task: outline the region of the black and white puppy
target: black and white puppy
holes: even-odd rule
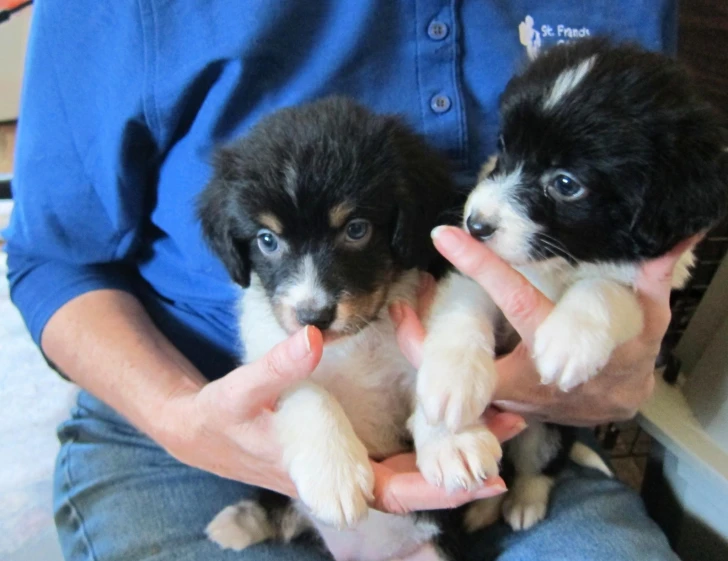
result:
[[[501,133],[498,157],[487,165],[465,207],[464,226],[473,235],[514,266],[557,305],[535,334],[533,357],[543,382],[567,391],[590,379],[605,365],[615,347],[641,333],[644,321],[634,287],[640,263],[664,254],[681,241],[714,225],[724,215],[728,199],[728,134],[719,117],[697,94],[689,76],[673,59],[630,45],[616,45],[602,38],[553,47],[508,83],[500,102]],[[491,400],[496,377],[492,359],[502,318],[487,295],[469,279],[453,274],[445,280],[435,302],[418,381],[419,407],[428,419],[454,432],[474,422]],[[554,467],[562,464],[571,444],[562,440],[563,431],[530,419],[527,431],[509,443],[506,454],[517,474],[503,508],[506,520],[516,529],[529,527],[545,515]],[[429,482],[443,481],[442,463],[420,453],[418,465]],[[674,287],[682,286],[688,277],[693,253],[684,254],[674,275]],[[471,466],[463,460],[459,476],[468,485],[478,483]],[[490,508],[483,503],[470,512],[471,526],[479,526],[477,509],[487,514]]]
[[[412,448],[412,438],[406,426],[414,405],[415,370],[399,351],[387,309],[394,300],[414,301],[420,270],[434,265],[436,256],[428,232],[445,219],[442,211],[458,208],[445,162],[395,117],[376,115],[346,99],[331,98],[298,107],[281,110],[262,120],[245,138],[217,152],[213,178],[201,195],[199,210],[203,233],[235,281],[245,288],[240,325],[246,360],[253,362],[304,325],[314,325],[324,333],[324,356],[312,376],[281,396],[273,421],[283,452],[283,459],[300,497],[292,503],[280,497],[258,502],[244,502],[223,510],[210,524],[206,533],[223,547],[241,549],[267,539],[289,540],[313,526],[336,559],[383,560],[418,555],[418,559],[446,560],[441,523],[432,516],[398,516],[367,509],[373,492],[374,478],[369,458],[381,459]],[[497,455],[499,444],[483,426],[469,431],[469,453],[490,459]],[[495,475],[499,469],[494,459],[486,472]],[[429,434],[432,440],[450,436]]]

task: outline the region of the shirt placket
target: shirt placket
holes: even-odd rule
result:
[[[424,132],[431,143],[444,152],[456,167],[460,168],[467,165],[465,110],[459,77],[460,70],[457,10],[459,2],[452,0],[448,2],[428,0],[417,1],[417,55],[418,77],[422,119]]]

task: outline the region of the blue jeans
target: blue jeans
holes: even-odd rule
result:
[[[58,428],[62,445],[56,466],[54,506],[60,542],[67,561],[287,561],[324,561],[330,557],[306,542],[285,545],[265,542],[243,552],[223,551],[205,538],[204,527],[222,508],[256,493],[255,488],[192,468],[177,461],[109,408],[85,392],[81,392],[70,419]],[[678,560],[657,526],[648,518],[638,495],[624,485],[590,470],[574,467],[562,476],[555,488],[548,518],[530,531],[515,534],[499,523],[473,536],[466,548],[468,560],[498,559],[502,561],[530,560],[561,561]]]

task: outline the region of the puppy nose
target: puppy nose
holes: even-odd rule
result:
[[[311,325],[316,327],[321,330],[327,329],[333,322],[335,318],[336,310],[335,306],[321,308],[319,307],[302,307],[296,309],[296,317],[299,324],[304,325]]]
[[[497,229],[497,226],[483,218],[483,217],[477,214],[473,215],[471,214],[466,221],[466,226],[471,236],[484,241],[491,237]]]

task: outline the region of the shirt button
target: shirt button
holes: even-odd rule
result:
[[[430,106],[432,110],[436,113],[445,113],[450,109],[451,105],[451,100],[448,96],[442,95],[435,95],[431,100]]]
[[[429,24],[427,32],[429,37],[434,40],[438,41],[443,39],[447,36],[448,32],[448,27],[445,23],[435,20]]]

